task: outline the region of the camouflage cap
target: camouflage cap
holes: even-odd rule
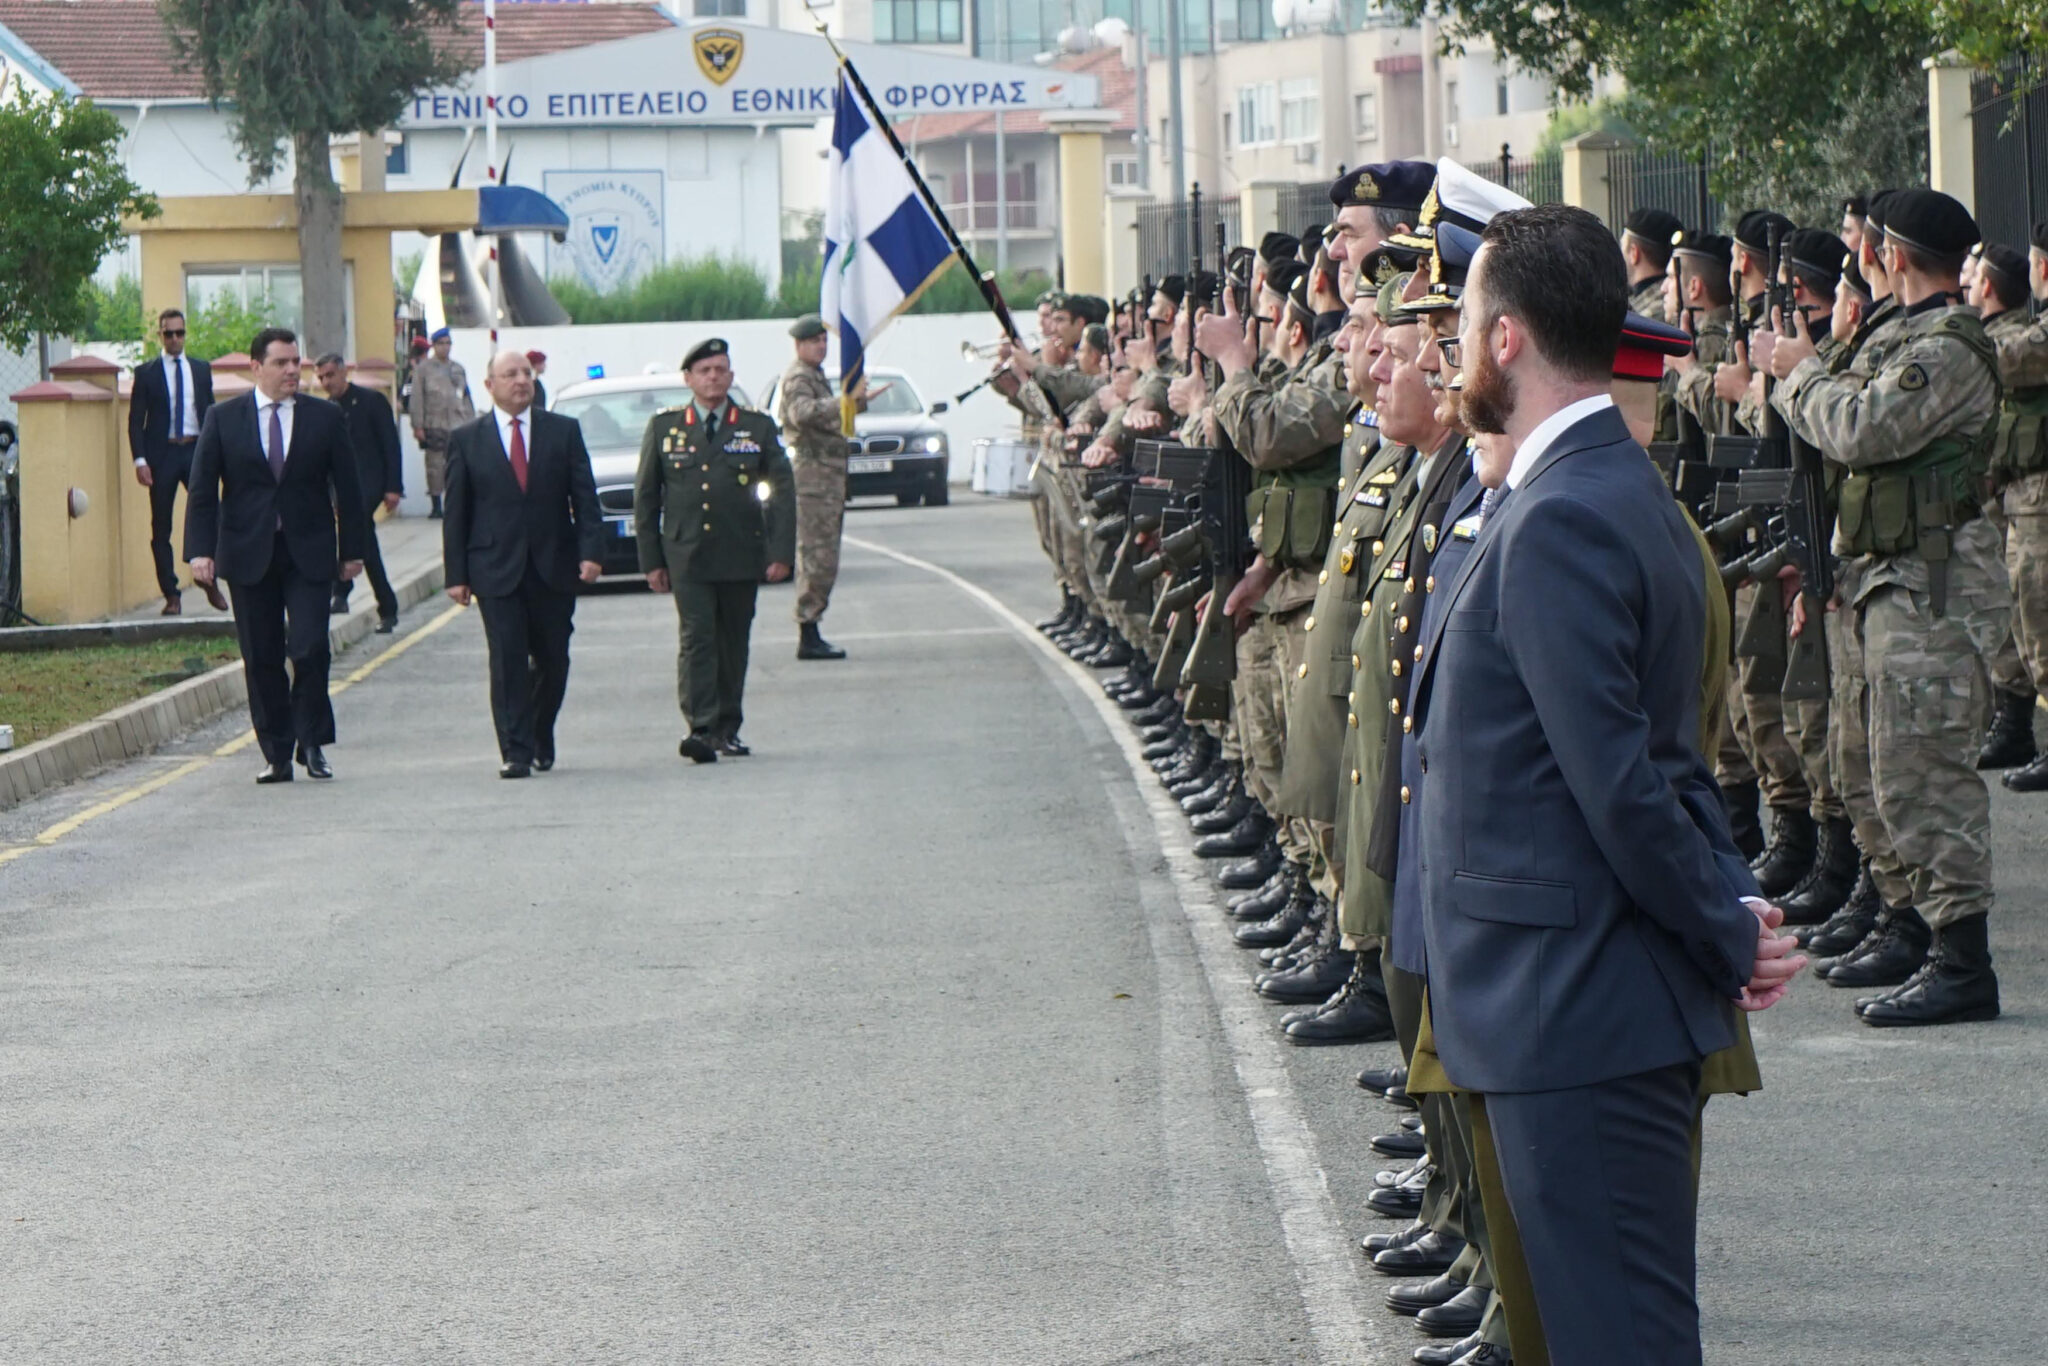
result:
[[[820,316],[814,313],[809,313],[798,317],[789,329],[789,335],[799,341],[808,340],[828,334],[828,328]]]

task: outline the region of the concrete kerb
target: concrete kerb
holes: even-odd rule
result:
[[[246,687],[241,664],[235,661],[112,710],[51,737],[0,757],[0,811],[53,788],[83,779],[110,766],[147,753],[246,701]],[[376,623],[375,603],[364,594],[346,616],[332,620],[329,647],[337,654],[371,637]],[[442,564],[434,561],[392,584],[402,612],[434,597],[443,586]],[[154,637],[118,633],[82,643],[121,643]],[[208,632],[187,631],[177,633],[197,637]]]

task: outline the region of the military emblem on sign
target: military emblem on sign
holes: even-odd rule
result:
[[[726,83],[739,70],[744,50],[744,36],[737,31],[723,28],[704,29],[696,34],[693,41],[694,52],[699,68],[708,79],[719,85]]]

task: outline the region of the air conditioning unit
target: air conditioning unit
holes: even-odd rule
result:
[[[1297,164],[1315,164],[1318,160],[1318,145],[1314,143],[1295,144],[1292,149],[1292,159]]]
[[[1455,148],[1459,146],[1459,130],[1457,124],[1450,124],[1445,127],[1444,136],[1446,145],[1450,147]]]

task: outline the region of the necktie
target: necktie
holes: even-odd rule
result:
[[[1488,488],[1484,490],[1480,507],[1480,514],[1482,526],[1508,497],[1510,491],[1506,486],[1498,489]]]
[[[171,435],[174,440],[182,440],[184,436],[185,393],[181,358],[173,357],[171,361],[172,414]]]
[[[281,483],[286,453],[281,418],[281,405],[273,402],[269,407],[268,436],[268,462],[274,478]]]
[[[705,421],[706,443],[716,439],[718,424],[718,414],[715,409],[706,414]]]
[[[521,420],[517,417],[513,417],[510,422],[511,430],[510,445],[508,456],[512,471],[523,493],[526,489],[528,472],[526,447],[521,430]]]

